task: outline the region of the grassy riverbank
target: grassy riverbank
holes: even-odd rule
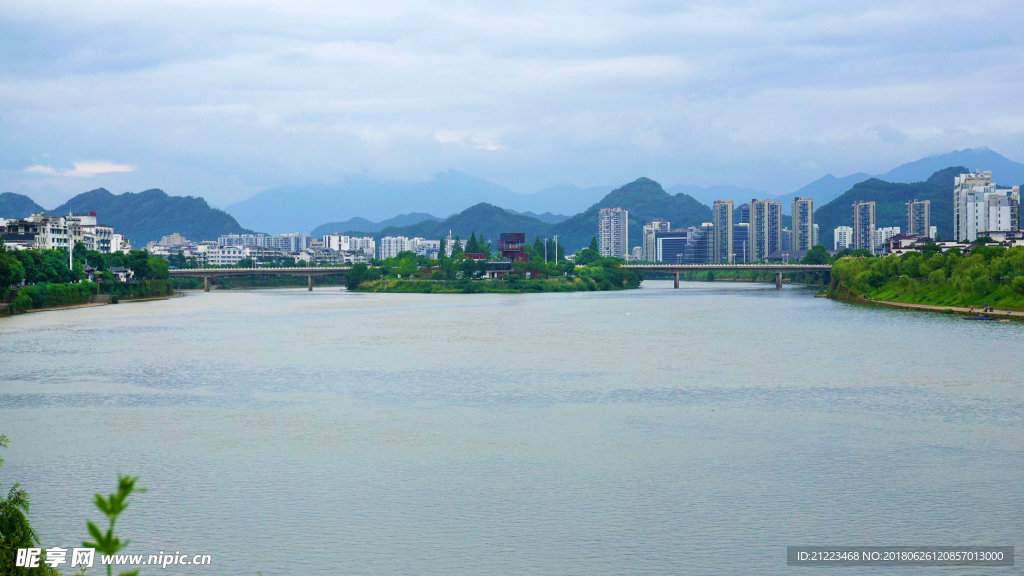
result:
[[[892,255],[882,258],[844,258],[834,262],[832,274],[833,280],[828,292],[829,297],[849,300],[858,299],[947,307],[980,307],[987,304],[1001,310],[1024,311],[1024,247],[1006,248],[991,246],[977,246],[966,257],[956,249],[943,253],[910,253],[900,257]]]

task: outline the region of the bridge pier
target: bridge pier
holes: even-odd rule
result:
[[[776,275],[776,286],[777,290],[782,288],[783,280],[783,273],[781,272],[777,272]]]
[[[675,273],[674,276],[674,288],[677,289],[679,288],[680,273]]]
[[[313,284],[312,275],[309,275],[308,278],[308,291],[312,291],[313,289]]]
[[[204,276],[204,289],[205,293],[210,291],[210,280],[209,276]]]

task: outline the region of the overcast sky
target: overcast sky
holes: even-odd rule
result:
[[[1015,160],[1024,161],[1024,11],[1019,0],[997,2],[764,0],[757,2],[578,1],[494,2],[399,0],[345,2],[5,0],[0,3],[0,190],[27,193],[48,208],[81,191],[103,186],[117,193],[159,187],[170,193],[198,195],[221,207],[277,185],[332,182],[357,173],[380,179],[420,180],[451,167],[525,193],[556,184],[618,185],[646,175],[662,183],[732,184],[785,194],[827,173],[882,172],[909,160],[968,147],[987,146]]]

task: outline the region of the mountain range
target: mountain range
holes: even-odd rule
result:
[[[333,232],[358,232],[379,237],[387,233],[431,237],[450,230],[457,234],[475,231],[489,237],[504,231],[524,231],[536,235],[559,235],[563,245],[572,250],[585,246],[596,232],[599,208],[620,206],[630,211],[630,245],[639,245],[642,224],[657,217],[670,221],[677,228],[710,220],[709,204],[715,199],[732,199],[737,205],[755,197],[772,197],[760,190],[724,185],[709,186],[679,185],[663,189],[659,183],[644,177],[619,188],[558,186],[527,195],[514,193],[496,184],[455,171],[447,171],[421,184],[380,183],[356,178],[336,186],[285,187],[265,191],[227,209],[263,224],[250,227],[269,233],[312,230],[314,237]],[[831,245],[832,228],[849,220],[849,205],[855,200],[878,201],[878,226],[901,225],[904,195],[932,200],[932,219],[944,237],[951,233],[946,203],[951,203],[951,186],[934,180],[935,173],[954,165],[960,170],[992,170],[994,180],[1005,187],[1024,181],[1024,166],[985,147],[956,151],[907,163],[874,178],[862,172],[839,178],[829,174],[788,195],[775,197],[787,213],[792,196],[815,197],[822,244]],[[158,189],[115,195],[102,188],[78,195],[49,213],[54,215],[95,210],[102,220],[139,245],[176,231],[192,240],[214,239],[222,234],[252,232],[227,213],[210,207],[202,198],[169,196]],[[0,195],[0,217],[14,218],[45,210],[26,196],[5,192]],[[324,224],[325,214],[350,216]],[[394,207],[417,210],[394,216]],[[444,220],[432,214],[454,214]]]
[[[118,195],[113,194],[105,189],[99,188],[76,196],[52,210],[45,210],[27,196],[11,193],[0,194],[0,218],[23,218],[35,212],[43,212],[55,216],[93,211],[97,212],[99,222],[114,228],[115,232],[124,235],[137,249],[149,242],[176,232],[192,240],[216,239],[219,235],[249,233],[253,231],[242,228],[232,216],[220,210],[211,208],[203,198],[193,197],[170,196],[158,188],[137,193],[128,192]]]
[[[480,203],[487,203],[518,212],[573,214],[580,212],[606,194],[612,187],[581,188],[573,186],[556,186],[531,194],[518,194],[492,182],[452,170],[438,174],[426,181],[417,183],[384,182],[356,177],[331,185],[286,186],[263,191],[244,201],[228,206],[225,210],[247,226],[273,233],[312,230],[324,222],[324,215],[330,215],[341,221],[358,217],[375,223],[393,217],[397,208],[406,211],[450,215]]]
[[[820,230],[819,242],[829,248],[833,246],[834,229],[838,226],[852,226],[852,204],[856,201],[875,202],[876,228],[899,227],[906,232],[906,202],[914,199],[930,201],[930,223],[937,228],[937,233],[943,238],[952,240],[953,197],[954,176],[967,171],[962,165],[942,169],[929,176],[925,181],[909,183],[889,182],[875,177],[858,183],[837,198],[815,210],[814,219]]]

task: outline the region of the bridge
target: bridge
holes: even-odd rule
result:
[[[621,269],[645,272],[656,272],[673,273],[675,277],[674,288],[679,288],[680,273],[691,272],[714,271],[747,271],[776,273],[776,288],[781,290],[783,273],[806,272],[831,272],[832,265],[826,264],[822,265],[800,264],[776,264],[755,263],[751,264],[701,264],[683,265],[657,264],[623,265]]]
[[[208,292],[210,288],[210,279],[215,278],[245,276],[308,276],[308,290],[312,291],[314,276],[344,275],[351,267],[263,267],[261,268],[210,268],[176,269],[168,271],[171,278],[197,278],[202,277],[204,281],[204,290]]]

